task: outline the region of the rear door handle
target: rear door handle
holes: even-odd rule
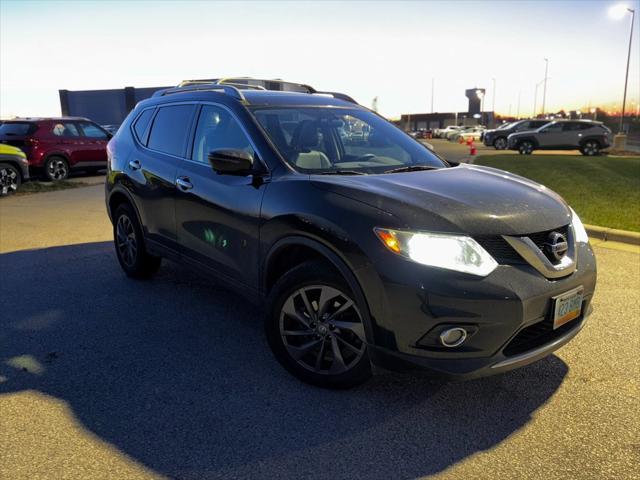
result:
[[[129,162],[129,166],[131,169],[132,170],[138,170],[141,168],[141,164],[139,160],[133,160]]]
[[[176,180],[176,185],[183,191],[187,191],[192,189],[193,185],[190,181],[188,177],[178,177]]]

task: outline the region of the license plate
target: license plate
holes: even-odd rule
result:
[[[580,317],[584,290],[582,286],[558,296],[553,297],[554,303],[553,328],[554,330],[574,319]]]

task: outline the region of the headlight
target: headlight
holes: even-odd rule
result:
[[[491,255],[479,244],[472,238],[465,236],[423,232],[400,231],[381,228],[375,228],[374,231],[386,248],[392,252],[424,265],[452,270],[480,276],[488,276],[498,265]]]
[[[574,210],[571,207],[572,219],[572,224],[575,236],[576,242],[583,243],[588,243],[589,241],[588,235],[584,226],[580,219]]]

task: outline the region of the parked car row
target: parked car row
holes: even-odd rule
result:
[[[496,128],[487,130],[484,126],[451,126],[433,131],[433,137],[446,139],[452,141],[466,141],[470,139],[481,141],[487,146],[492,146],[498,150],[512,149],[518,151],[522,154],[530,154],[535,150],[578,150],[584,155],[590,156],[599,154],[601,150],[610,147],[612,140],[612,131],[600,122],[589,120],[570,120],[526,119],[503,124]]]
[[[601,149],[610,147],[612,139],[612,131],[600,122],[588,120],[559,120],[548,123],[535,131],[521,132],[508,135],[508,149],[517,150],[522,154],[530,154],[535,150],[578,150],[584,155],[589,156],[598,155]]]
[[[578,150],[584,155],[589,156],[598,155],[602,149],[607,148],[611,145],[612,137],[612,131],[600,122],[589,120],[557,120],[549,122],[548,120],[525,120],[509,124],[499,129],[487,131],[483,139],[485,145],[493,146],[497,149],[508,149],[518,151],[522,154],[530,154],[535,150]]]
[[[25,181],[30,176],[42,175],[49,181],[65,180],[73,169],[83,170],[90,173],[106,168],[106,146],[112,135],[109,131],[88,119],[77,117],[61,117],[57,118],[20,118],[2,122],[0,126],[0,144],[6,147],[14,147],[23,154],[28,166],[26,174],[19,168],[10,174],[11,179],[14,172],[20,175],[20,181]],[[19,185],[13,183],[8,187],[8,192],[15,191]],[[0,175],[5,175],[7,168],[0,170]],[[3,182],[8,182],[7,177],[3,176]],[[5,183],[1,188],[5,191]]]

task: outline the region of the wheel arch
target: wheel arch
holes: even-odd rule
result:
[[[587,136],[589,137],[582,138],[579,143],[580,147],[584,146],[586,142],[590,141],[594,141],[598,143],[599,148],[602,148],[605,143],[603,140],[603,137],[599,136]]]
[[[519,138],[517,141],[516,145],[519,146],[522,142],[529,141],[533,144],[534,148],[538,148],[539,146],[539,144],[535,137],[529,136],[524,136],[526,137]]]
[[[45,164],[50,158],[55,157],[60,157],[64,159],[67,163],[70,168],[72,167],[71,163],[70,158],[68,154],[62,151],[51,151],[42,156],[42,166],[43,168]]]
[[[118,206],[124,203],[130,204],[136,216],[139,223],[144,230],[139,211],[136,204],[131,195],[126,189],[118,186],[116,186],[109,194],[107,202],[107,212],[112,223],[114,222],[113,216]]]
[[[305,261],[316,259],[327,263],[342,276],[351,290],[358,304],[363,306],[363,319],[365,327],[365,333],[368,343],[372,343],[373,335],[370,307],[360,283],[345,259],[330,246],[319,240],[301,235],[293,235],[278,240],[269,250],[263,263],[262,274],[262,289],[266,297],[279,277],[287,271]]]
[[[3,164],[8,164],[13,167],[17,170],[20,177],[21,182],[25,181],[24,175],[20,163],[17,159],[13,158],[9,158],[0,155],[0,164],[5,163]]]

